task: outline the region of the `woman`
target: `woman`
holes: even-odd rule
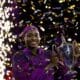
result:
[[[24,38],[25,43],[26,47],[25,49],[20,51],[15,54],[14,54],[12,63],[13,69],[13,75],[15,79],[16,80],[54,80],[53,77],[54,76],[50,74],[49,75],[48,70],[45,69],[48,64],[50,63],[49,54],[45,51],[43,49],[39,48],[40,38],[41,40],[40,35],[38,29],[34,26],[32,25],[27,26],[25,29],[24,29],[20,35],[20,36]]]

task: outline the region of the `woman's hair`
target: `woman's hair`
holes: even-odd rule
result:
[[[26,33],[27,33],[32,30],[36,30],[39,31],[37,27],[33,25],[27,25],[23,30],[19,36],[20,37],[24,37]]]

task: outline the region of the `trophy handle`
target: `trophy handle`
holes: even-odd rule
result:
[[[73,53],[74,63],[78,62],[77,61],[77,59],[80,55],[79,52],[79,48],[78,44],[76,40],[74,40],[72,44],[73,48]]]

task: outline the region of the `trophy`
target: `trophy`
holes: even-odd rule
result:
[[[61,34],[61,42],[59,46],[55,48],[59,50],[57,50],[59,56],[60,55],[61,55],[65,64],[69,69],[69,72],[73,72],[71,71],[72,69],[72,67],[74,63],[73,60],[73,47],[71,43],[66,42],[65,38],[63,34]],[[52,45],[52,51],[54,51],[54,47]],[[58,41],[58,40],[57,39],[57,41]]]

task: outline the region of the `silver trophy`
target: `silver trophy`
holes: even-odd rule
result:
[[[72,44],[67,43],[62,46],[64,47],[61,47],[62,55],[64,59],[64,61],[66,65],[70,70],[70,72],[73,65],[73,49]]]
[[[55,51],[57,51],[59,56],[60,54],[63,58],[65,65],[69,68],[69,72],[72,72],[72,67],[74,63],[73,60],[73,47],[71,43],[66,42],[65,38],[62,33],[61,37],[61,41],[62,41],[60,45],[57,47],[55,49],[58,49]],[[53,47],[52,45],[52,51],[54,51],[54,45]],[[57,39],[56,41],[58,41]]]

